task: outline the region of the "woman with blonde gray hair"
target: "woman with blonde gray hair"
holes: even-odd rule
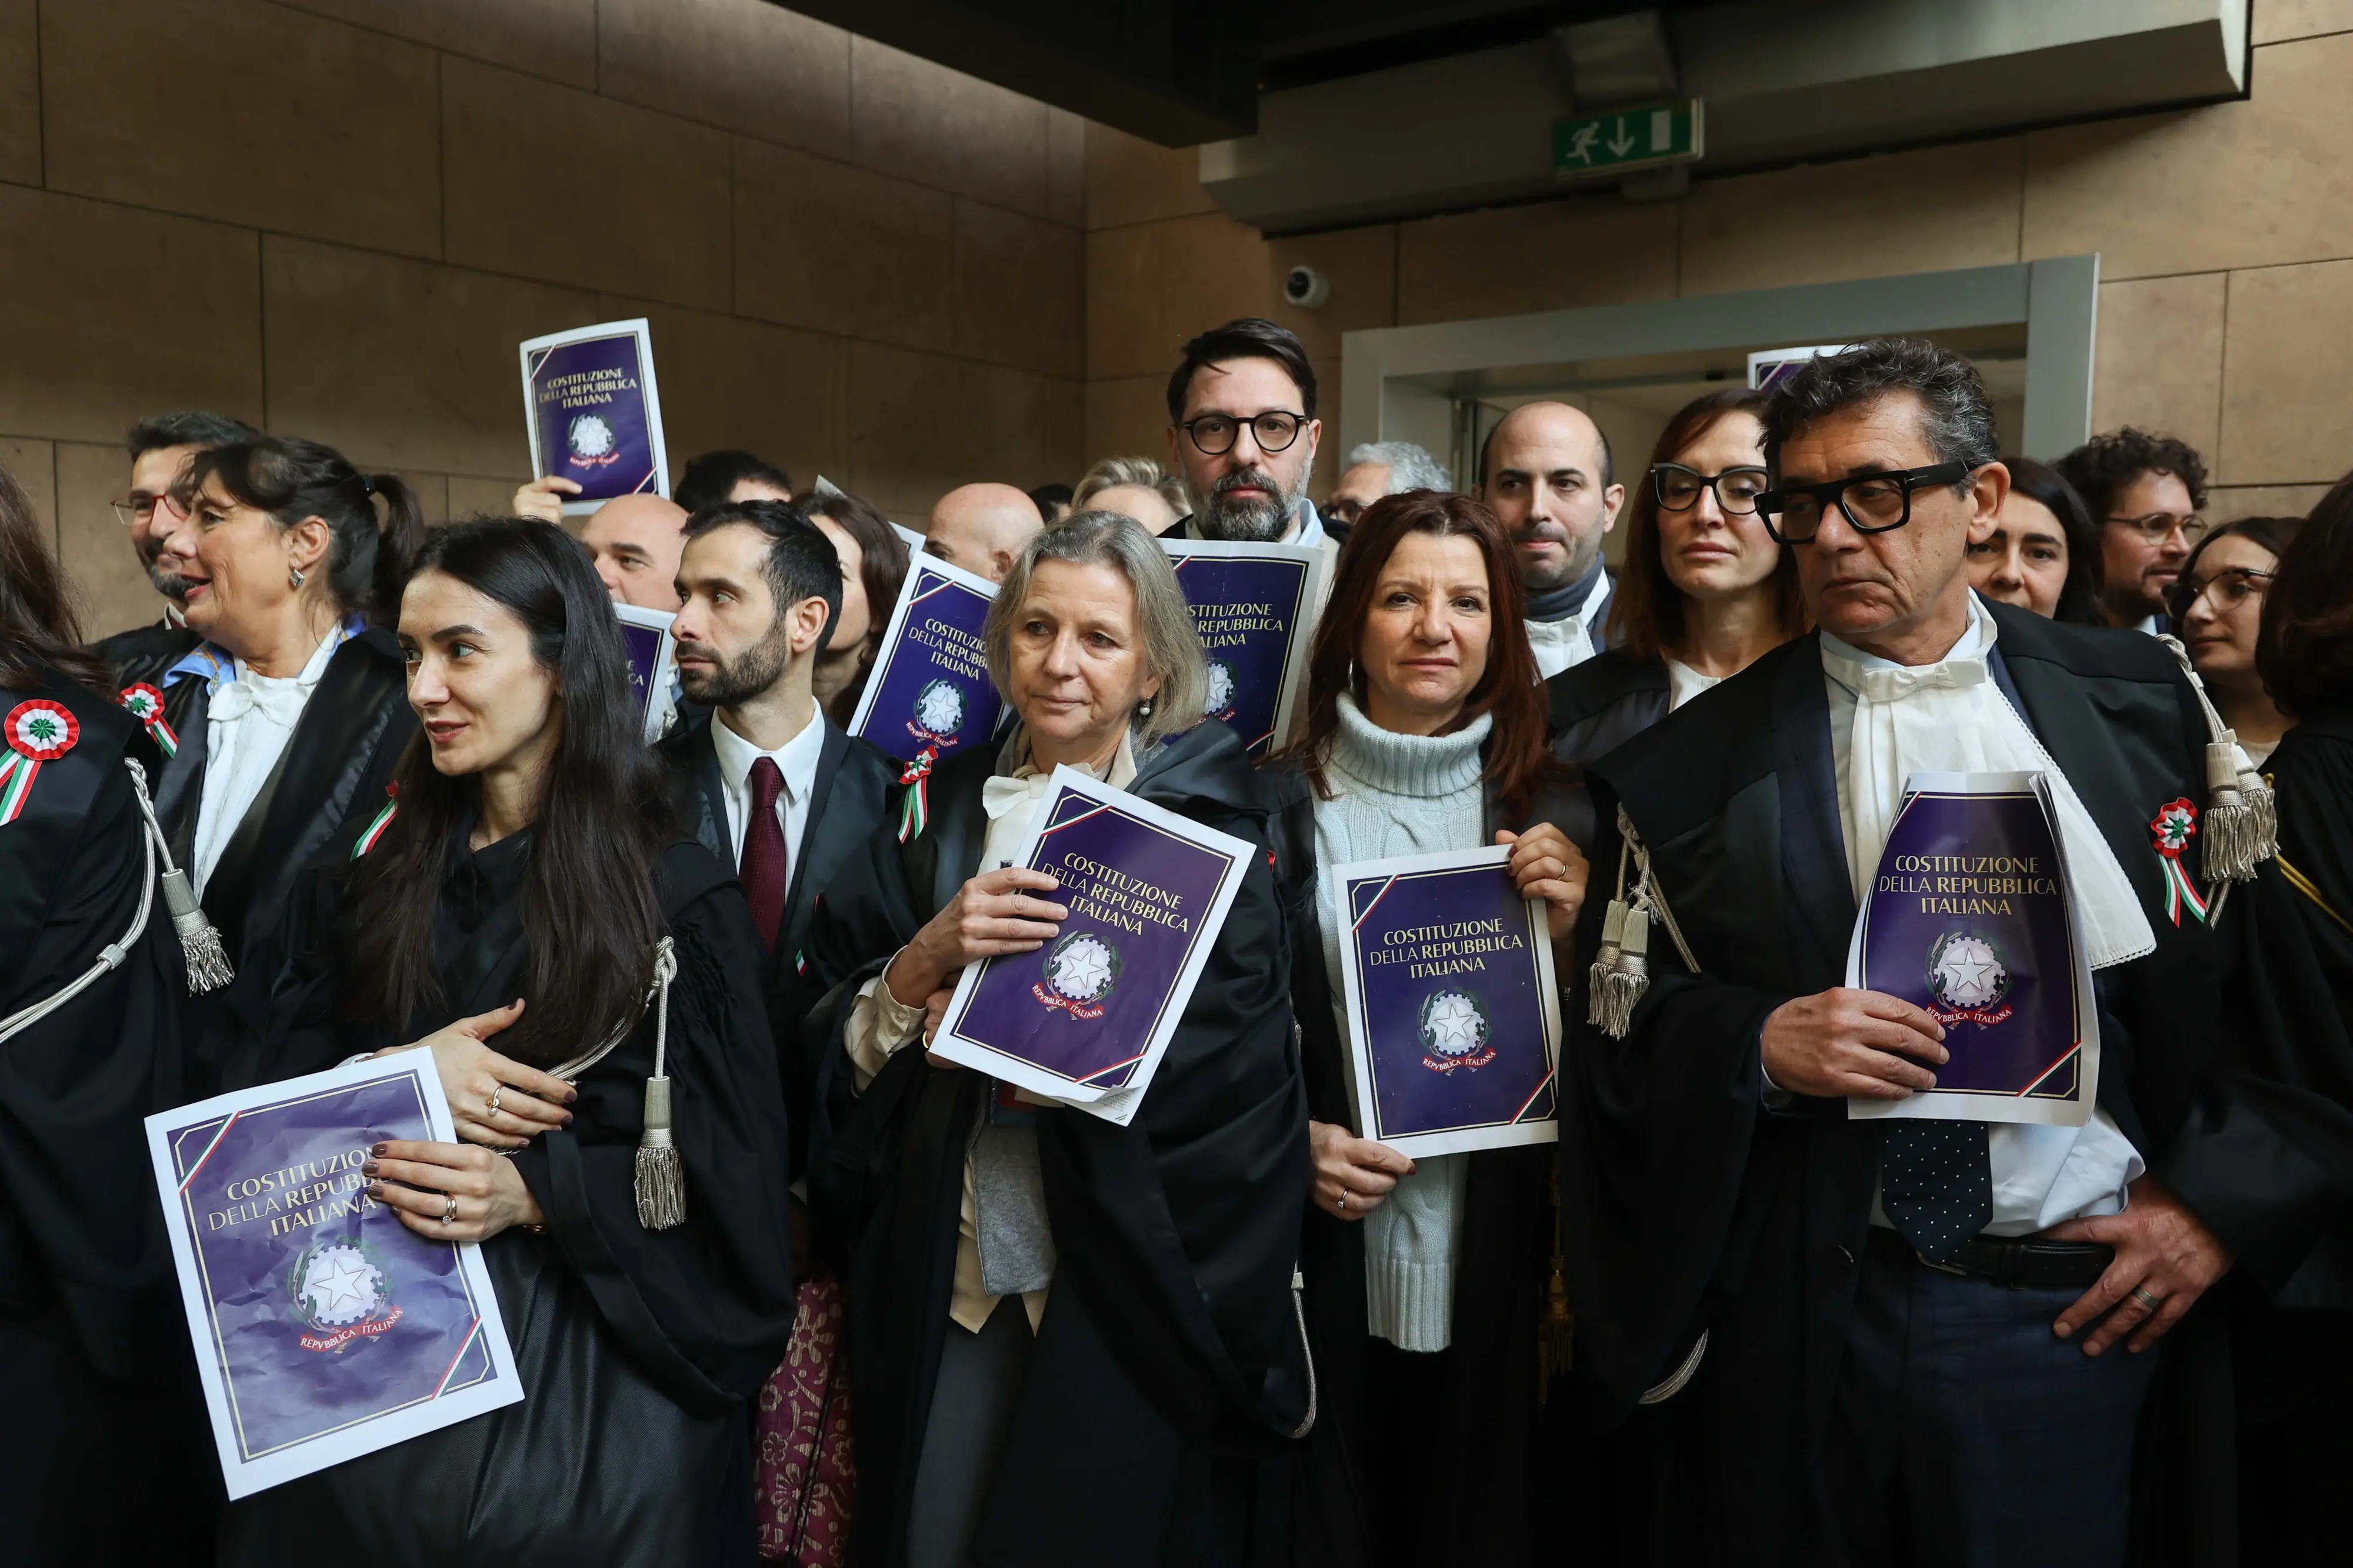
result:
[[[1189,609],[1164,552],[1133,519],[1092,510],[1034,536],[999,587],[984,636],[990,674],[1018,719],[1001,744],[954,753],[912,788],[928,795],[907,836],[884,831],[828,890],[809,959],[829,993],[807,1025],[827,1041],[809,1195],[821,1237],[844,1256],[860,1491],[854,1552],[864,1563],[960,1568],[968,1561],[1034,1563],[1243,1563],[1255,1452],[1271,1452],[1306,1420],[1308,1372],[1291,1287],[1309,1178],[1304,1099],[1289,1015],[1286,909],[1271,847],[1310,833],[1303,786],[1256,772],[1230,731],[1202,721],[1207,669]],[[1050,942],[1068,910],[1052,879],[1012,863],[1060,764],[1259,847],[1165,1058],[1130,1127],[1039,1102],[923,1050],[965,965]]]
[[[1164,534],[1192,509],[1179,479],[1166,472],[1158,461],[1145,456],[1104,458],[1090,468],[1075,488],[1072,512],[1093,510],[1114,512],[1131,518],[1155,536]]]

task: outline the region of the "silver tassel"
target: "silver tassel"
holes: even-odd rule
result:
[[[165,901],[184,952],[187,988],[191,994],[204,994],[227,985],[235,976],[221,938],[200,906],[183,869],[172,868],[159,878]]]
[[[1598,1027],[1603,1024],[1603,982],[1614,973],[1621,951],[1628,907],[1621,897],[1612,900],[1607,907],[1602,939],[1595,959],[1588,968],[1588,1024]]]
[[[672,939],[664,937],[656,949],[654,970],[657,995],[657,1035],[654,1073],[646,1080],[640,1145],[635,1154],[634,1195],[641,1226],[652,1232],[681,1226],[686,1215],[682,1157],[672,1137],[670,1081],[665,1074],[668,990],[677,970]]]
[[[1590,1020],[1611,1038],[1623,1039],[1630,1028],[1632,1014],[1648,987],[1647,959],[1649,916],[1639,907],[1627,910],[1619,946],[1606,971],[1594,974]]]
[[[184,955],[188,994],[204,994],[227,985],[235,976],[221,939],[201,906],[184,870],[176,867],[154,814],[143,768],[134,761],[129,765],[136,799],[164,869],[159,879]]]
[[[2258,864],[2275,851],[2275,826],[2266,831],[2265,817],[2276,820],[2270,790],[2250,768],[2242,771],[2238,763],[2243,754],[2227,729],[2222,739],[2211,742],[2206,749],[2208,799],[2203,822],[2202,868],[2210,883],[2251,881]]]

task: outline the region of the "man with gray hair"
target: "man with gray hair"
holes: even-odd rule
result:
[[[1690,1450],[1740,1458],[1665,1487],[1657,1529],[1683,1539],[1668,1560],[1747,1563],[2122,1564],[2137,1415],[2158,1358],[2146,1352],[2234,1265],[2275,1292],[2320,1243],[2343,1176],[2302,1152],[2295,1125],[2272,1110],[2293,1043],[2265,1038],[2236,1060],[2219,1047],[2223,951],[2201,915],[2185,921],[2166,830],[2205,801],[2208,725],[2180,666],[2154,640],[2057,624],[1970,592],[1968,547],[1992,536],[2009,485],[1982,381],[1966,359],[1922,341],[1880,340],[1810,362],[1777,388],[1764,421],[1773,483],[1757,510],[1794,561],[1815,632],[1788,642],[1588,768],[1602,868],[1631,849],[1658,939],[1594,1010],[1576,1009],[1561,1142],[1563,1213],[1574,1214],[1579,1370],[1595,1377],[1604,1419],[1647,1425],[1670,1400]],[[2001,936],[2011,974],[2092,970],[2094,1009],[2053,1061],[1997,1066],[1996,1018],[1948,1006],[1933,981],[1913,999],[1846,984],[1859,908],[1897,921],[1881,862],[1917,774],[2031,773],[2045,784],[2069,940],[2001,921],[2009,898],[1956,897],[1951,933]],[[1583,949],[1601,948],[1609,898],[1588,899]],[[2047,1120],[1994,1119],[2004,1106],[2040,1104]]]
[[[1451,490],[1452,478],[1424,447],[1408,441],[1379,441],[1360,444],[1348,454],[1347,467],[1334,486],[1320,512],[1327,531],[1344,542],[1361,512],[1376,500],[1417,489]]]

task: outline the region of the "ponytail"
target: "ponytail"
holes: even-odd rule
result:
[[[208,479],[215,479],[236,502],[267,513],[283,530],[316,516],[327,524],[331,540],[323,576],[340,616],[362,615],[376,625],[389,624],[397,615],[399,594],[426,535],[423,512],[412,488],[394,474],[364,475],[339,452],[322,444],[301,439],[264,436],[200,452],[174,489],[184,507]],[[380,521],[375,501],[381,495],[386,510]]]
[[[427,531],[422,509],[413,489],[396,474],[382,473],[362,476],[364,485],[385,502],[374,552],[372,579],[369,588],[371,619],[387,626],[397,620],[400,596],[413,564],[425,543]]]

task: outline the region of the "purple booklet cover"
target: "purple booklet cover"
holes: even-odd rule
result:
[[[1445,1153],[1556,1141],[1559,1011],[1546,906],[1520,895],[1508,870],[1508,846],[1477,850],[1394,858],[1326,868],[1324,891],[1342,924],[1342,978],[1348,1020],[1350,1080],[1361,1135],[1411,1155]]]
[[[1037,952],[996,958],[964,971],[931,1048],[937,1054],[1029,1091],[1126,1125],[1140,1103],[1212,948],[1252,852],[1249,845],[1062,766],[1057,770],[1020,864],[1050,873],[1060,883],[1055,898],[1071,910],[1056,939]]]
[[[146,1119],[150,1146],[228,1495],[236,1499],[523,1398],[493,1292],[475,1245],[429,1241],[367,1196],[360,1167],[373,1143],[385,1139],[453,1141],[444,1097],[428,1052],[408,1052],[224,1096]]]
[[[849,730],[902,761],[912,761],[927,749],[941,756],[987,741],[995,730],[1002,704],[987,669],[983,631],[996,586],[987,580],[934,557],[916,554],[913,559]]]
[[[1310,641],[1324,593],[1325,552],[1309,546],[1162,539],[1191,607],[1208,661],[1207,716],[1232,728],[1254,755],[1264,756],[1290,733]]]
[[[1907,1000],[1931,1012],[1944,1026],[1949,1059],[1936,1071],[1936,1089],[1897,1101],[1849,1100],[1849,1114],[2080,1125],[2088,1119],[2095,1094],[2098,1039],[2088,966],[2081,950],[2047,784],[2041,773],[1921,773],[1913,774],[1858,917],[1851,951],[1849,984]]]
[[[670,629],[676,615],[617,603],[614,605],[628,658],[632,694],[640,710],[643,736],[649,744],[660,737],[671,713],[675,668],[675,644]]]
[[[567,514],[589,513],[606,500],[636,492],[668,496],[670,482],[648,321],[636,318],[530,339],[520,345],[524,397],[534,477],[568,479],[581,485],[580,496],[564,500]]]

